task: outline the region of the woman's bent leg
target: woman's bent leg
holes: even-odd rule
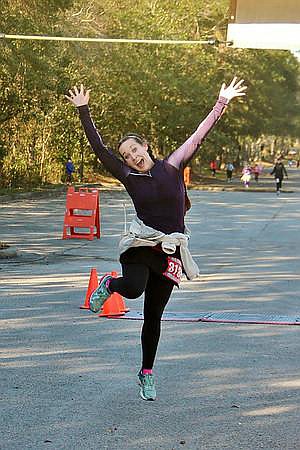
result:
[[[95,313],[98,313],[105,302],[113,292],[117,292],[125,297],[130,299],[139,297],[144,292],[149,276],[149,268],[143,264],[135,264],[123,263],[122,268],[123,276],[118,278],[114,278],[109,274],[107,274],[101,278],[98,286],[92,294],[91,293],[89,304],[90,310]]]
[[[125,263],[127,264],[122,264],[122,276],[120,277],[111,279],[109,286],[109,290],[112,292],[117,292],[121,295],[127,298],[132,299],[136,298],[143,294],[145,290],[148,281],[149,275],[149,269],[146,265],[140,264],[129,264]]]

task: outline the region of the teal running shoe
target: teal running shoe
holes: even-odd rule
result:
[[[140,387],[140,395],[143,400],[147,400],[154,401],[156,398],[156,392],[154,378],[152,374],[147,374],[143,375],[140,371],[138,375]]]
[[[101,310],[101,308],[105,302],[109,297],[111,294],[107,288],[106,285],[107,285],[107,281],[113,278],[109,275],[105,275],[100,279],[98,287],[95,290],[91,295],[89,303],[89,307],[92,312],[97,313]]]

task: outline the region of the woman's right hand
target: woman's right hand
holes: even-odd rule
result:
[[[82,84],[80,86],[80,90],[78,90],[77,86],[74,86],[73,91],[71,88],[69,91],[70,96],[65,95],[66,98],[73,104],[77,107],[87,105],[89,101],[89,96],[90,90],[84,90],[84,88]]]
[[[223,97],[227,99],[229,101],[234,98],[239,96],[243,96],[246,95],[244,91],[247,89],[247,86],[243,86],[243,84],[244,80],[242,79],[239,81],[237,81],[237,76],[236,78],[235,76],[227,88],[225,84],[226,83],[223,83],[219,94],[219,97]]]

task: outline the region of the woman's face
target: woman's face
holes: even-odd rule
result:
[[[147,172],[155,165],[153,161],[148,153],[148,143],[141,144],[137,142],[134,138],[129,138],[121,144],[119,148],[119,152],[128,166],[142,173]]]

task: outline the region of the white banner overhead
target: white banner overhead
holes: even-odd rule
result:
[[[283,49],[295,51],[300,49],[300,0],[262,0],[231,0],[230,19],[227,31],[227,39],[233,47],[244,48],[279,49]]]

